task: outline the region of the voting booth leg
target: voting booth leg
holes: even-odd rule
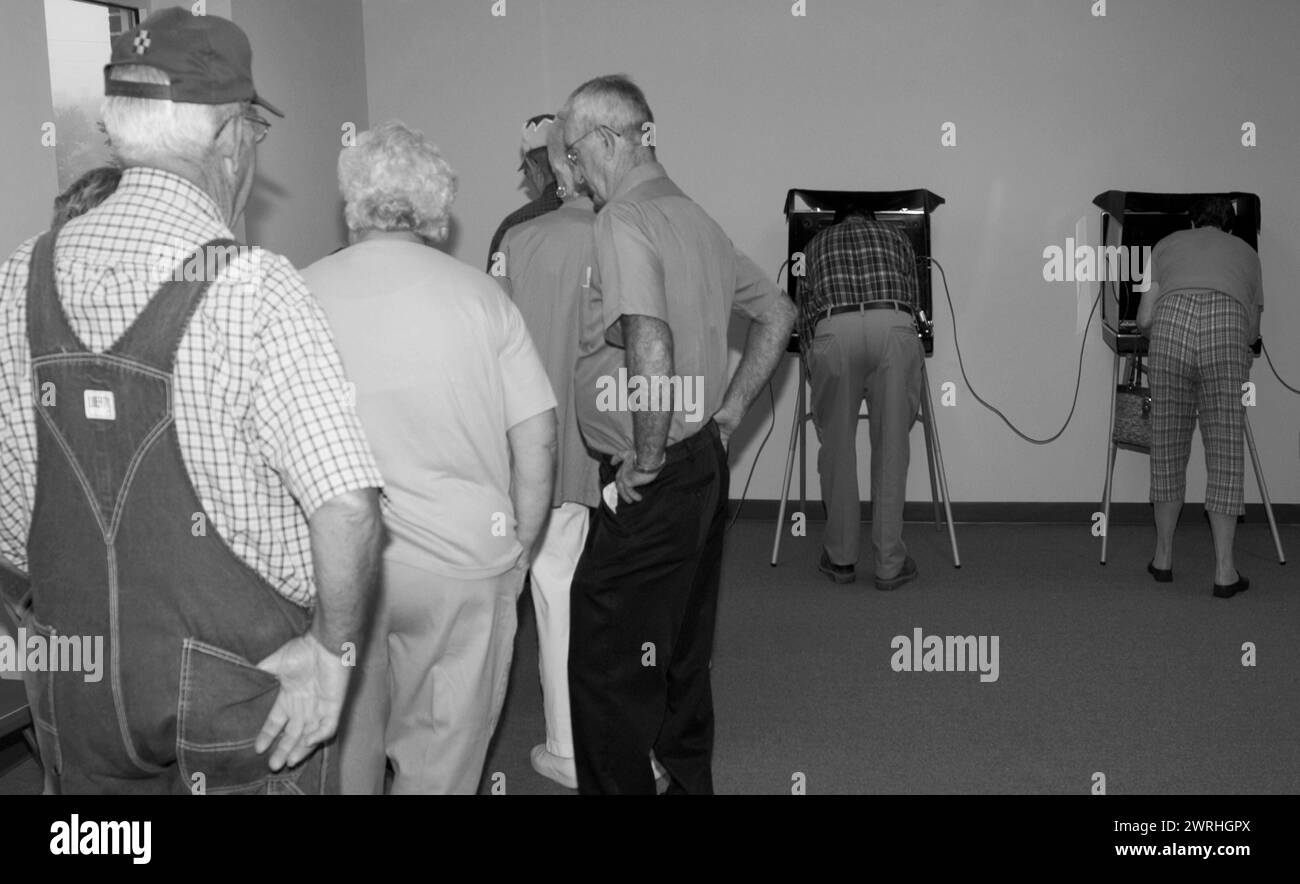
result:
[[[785,529],[785,515],[792,475],[796,447],[800,441],[800,429],[804,420],[803,403],[803,372],[801,364],[799,383],[799,392],[789,439],[789,445],[783,479],[783,485],[775,531],[772,554],[770,564],[776,566],[779,554],[782,534]]]
[[[1271,502],[1262,470],[1260,466],[1258,454],[1248,414],[1244,414],[1244,421],[1245,435],[1257,484],[1259,488],[1274,542],[1279,562],[1284,565],[1286,561]]]
[[[938,479],[938,488],[942,498],[944,514],[948,529],[955,569],[961,567],[959,552],[951,510],[949,494],[939,436],[930,390],[928,374],[924,361],[922,361],[922,391],[921,408],[927,446],[927,453],[930,464],[931,484],[933,494],[936,474]],[[934,502],[936,517],[938,513],[938,499]]]
[[[1117,403],[1116,394],[1119,384],[1121,356],[1116,352],[1113,365],[1113,376],[1111,386],[1112,405],[1109,423],[1108,453],[1103,503],[1102,540],[1100,564],[1106,565],[1109,526],[1109,517],[1113,480],[1113,473],[1117,451],[1114,436],[1114,431]]]
[[[807,451],[806,440],[806,428],[807,420],[810,416],[810,409],[807,400],[807,387],[809,380],[805,363],[802,356],[799,360],[799,385],[797,411],[799,418],[798,428],[800,496],[801,511],[806,516],[808,510],[806,485],[807,473],[806,455]]]
[[[923,363],[922,370],[922,383],[921,416],[927,453],[927,465],[932,497],[933,512],[936,531],[942,530],[940,504],[940,495],[936,477],[937,465],[933,455],[934,449],[931,422],[932,417],[931,402],[929,395],[928,382]]]

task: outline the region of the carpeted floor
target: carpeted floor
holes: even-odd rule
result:
[[[1278,566],[1266,525],[1239,525],[1238,568],[1253,580],[1251,590],[1228,601],[1211,597],[1212,549],[1207,525],[1185,521],[1178,531],[1173,584],[1156,584],[1147,574],[1151,529],[1115,525],[1105,568],[1098,564],[1099,543],[1089,526],[959,525],[963,568],[953,569],[946,536],[923,524],[908,525],[906,537],[922,572],[919,580],[894,593],[880,593],[866,580],[837,587],[816,572],[820,523],[809,522],[809,538],[786,538],[780,567],[769,567],[772,523],[741,520],[728,538],[713,670],[716,715],[715,784],[718,793],[788,793],[798,780],[809,793],[1089,793],[1099,772],[1109,794],[1300,793],[1300,707],[1295,690],[1300,681],[1300,583],[1294,565]],[[531,770],[527,751],[544,736],[531,599],[524,595],[509,697],[485,771],[484,791],[503,786],[507,794],[567,794]],[[982,683],[978,672],[894,672],[892,639],[918,628],[926,635],[998,636],[998,680]],[[0,748],[0,794],[38,793],[40,776],[20,744]],[[1300,527],[1283,526],[1283,543],[1300,556]],[[1242,666],[1243,644],[1254,644],[1258,665]]]

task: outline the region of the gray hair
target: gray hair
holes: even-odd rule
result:
[[[640,140],[644,124],[654,122],[654,116],[642,91],[626,74],[615,74],[595,78],[579,86],[570,96],[561,112],[562,116],[573,119],[579,129],[588,130],[600,125],[605,125],[628,137],[638,149],[637,153],[647,153],[653,157],[653,147],[643,146]]]
[[[411,231],[432,242],[443,240],[448,232],[449,214],[458,186],[457,176],[441,155],[436,145],[426,139],[421,131],[409,129],[402,121],[392,120],[380,124],[359,135],[355,146],[344,148],[338,160],[339,187],[345,202],[345,218],[349,230]]]
[[[238,102],[214,105],[122,96],[106,96],[101,105],[101,116],[113,157],[121,167],[150,165],[151,161],[163,158],[177,158],[199,163],[208,157],[218,131],[229,118],[241,112],[244,106]],[[121,81],[167,85],[171,80],[164,71],[146,65],[130,65],[111,69],[110,78]]]

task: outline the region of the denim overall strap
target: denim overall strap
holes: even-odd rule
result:
[[[307,629],[309,612],[289,602],[232,552],[205,511],[189,477],[174,423],[172,362],[211,280],[183,280],[179,272],[159,289],[119,341],[107,353],[92,353],[78,341],[60,304],[52,262],[56,231],[38,241],[29,277],[28,322],[38,449],[36,500],[29,541],[32,606],[24,621],[30,634],[50,647],[49,665],[28,683],[42,756],[60,791],[75,793],[299,792],[324,790],[328,767],[323,749],[294,770],[273,775],[251,747],[279,691],[279,679],[255,664]],[[194,259],[221,242],[203,246]]]

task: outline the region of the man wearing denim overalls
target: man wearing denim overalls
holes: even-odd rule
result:
[[[248,38],[229,21],[172,7],[116,39],[105,75],[104,128],[124,173],[117,192],[96,209],[22,245],[0,268],[0,590],[32,641],[54,648],[61,640],[101,637],[105,658],[98,680],[70,666],[66,653],[24,673],[48,791],[67,793],[321,793],[338,787],[331,746],[369,601],[379,540],[377,491],[382,481],[360,427],[324,316],[287,259],[231,240],[254,178],[255,147],[270,127],[253,106],[278,114],[253,88]]]

